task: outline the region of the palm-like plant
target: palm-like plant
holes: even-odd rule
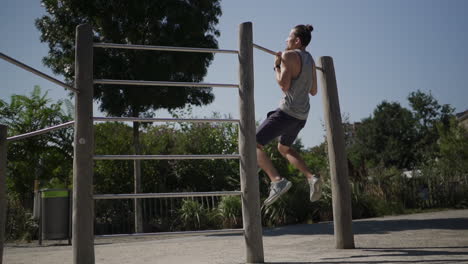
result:
[[[223,220],[223,226],[228,228],[237,227],[242,224],[241,215],[242,217],[242,207],[240,197],[236,196],[224,196],[221,200],[218,206],[218,214]]]
[[[203,224],[205,224],[207,216],[207,212],[205,208],[201,204],[194,200],[188,199],[182,200],[182,205],[178,212],[179,216],[178,217],[181,222],[182,227],[187,230],[200,229],[202,228]]]

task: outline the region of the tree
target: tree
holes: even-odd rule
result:
[[[66,185],[71,183],[70,178],[72,167],[72,128],[64,128],[45,134],[11,142],[8,149],[8,175],[7,180],[9,193],[16,196],[22,201],[32,196],[34,179],[41,180],[44,184],[55,178],[60,182]],[[47,92],[41,95],[41,90],[39,86],[35,86],[33,91],[30,96],[16,95],[11,96],[11,100],[10,104],[0,99],[0,114],[1,118],[0,122],[8,126],[9,136],[22,134],[64,123],[68,121],[72,120],[71,115],[70,103],[67,101],[59,101],[53,104],[47,97]],[[63,109],[64,105],[69,107],[67,114]]]
[[[129,1],[121,0],[97,1],[91,0],[42,0],[48,14],[36,20],[36,26],[42,32],[41,41],[49,43],[49,55],[44,58],[44,63],[56,73],[64,75],[67,82],[73,82],[74,74],[74,49],[75,27],[82,23],[88,23],[94,28],[94,41],[127,44],[181,46],[212,48],[218,48],[216,39],[220,34],[216,27],[221,11],[219,0],[190,0],[186,1],[154,0]],[[94,49],[94,78],[118,79],[198,82],[202,81],[213,58],[213,54],[197,53],[185,53],[125,50],[121,49]],[[155,110],[163,108],[171,110],[183,107],[187,104],[198,106],[211,103],[214,98],[209,87],[195,89],[186,87],[130,87],[119,85],[95,85],[94,98],[100,102],[100,110],[112,116],[153,116]],[[140,155],[139,123],[134,122],[133,128],[134,152]],[[135,192],[140,192],[140,161],[135,161]]]
[[[438,141],[439,149],[439,158],[437,164],[444,176],[452,177],[452,180],[460,181],[464,175],[465,179],[465,182],[468,177],[468,131],[458,123],[454,116],[449,121],[449,125],[445,126],[442,122],[437,123],[436,127],[441,139]]]
[[[372,116],[363,120],[361,124],[357,129],[357,135],[356,143],[350,147],[350,156],[356,167],[360,167],[360,162],[368,162],[371,167],[375,166],[382,162],[385,167],[390,167],[394,166],[401,169],[408,168],[412,168],[416,162],[414,154],[414,148],[416,136],[415,125],[416,121],[410,111],[399,104],[395,102],[391,103],[384,101],[376,107]]]
[[[433,161],[438,151],[438,146],[437,142],[440,136],[440,132],[437,128],[437,124],[448,128],[454,109],[449,105],[440,105],[437,100],[433,97],[431,93],[428,94],[418,91],[410,93],[408,100],[413,111],[413,116],[419,121],[416,123],[417,137],[417,141],[415,149],[419,161]]]

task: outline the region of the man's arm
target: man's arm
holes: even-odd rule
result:
[[[290,88],[292,76],[292,71],[293,63],[298,59],[296,56],[298,55],[293,53],[295,52],[285,52],[283,53],[279,52],[276,59],[275,66],[275,73],[276,79],[281,89],[285,92],[289,90]],[[280,62],[280,68],[277,68],[278,62]]]
[[[311,95],[314,96],[317,94],[318,90],[317,78],[316,69],[315,61],[313,61],[312,74],[313,81],[312,82],[312,86],[310,92]]]

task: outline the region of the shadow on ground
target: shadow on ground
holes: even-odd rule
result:
[[[408,219],[384,220],[365,220],[353,221],[353,230],[354,234],[385,234],[390,232],[411,230],[434,229],[457,230],[468,230],[468,218],[450,218],[446,219],[424,219],[420,220]],[[325,222],[327,223],[311,224],[304,224],[281,227],[265,230],[263,236],[299,235],[333,235],[333,222]]]
[[[344,263],[357,264],[391,263],[425,263],[429,264],[434,263],[468,263],[468,251],[452,251],[458,249],[467,249],[468,247],[413,247],[411,248],[369,248],[362,250],[370,253],[367,255],[355,255],[346,257],[328,258],[323,258],[319,261],[313,262],[267,262],[270,264],[300,264],[298,263],[311,264],[319,263],[326,264],[340,264]],[[373,259],[382,257],[388,260],[364,260],[368,257],[372,257]],[[433,257],[430,259],[424,259],[424,257]],[[420,257],[422,258],[414,259],[416,257]],[[394,258],[396,259],[389,260],[389,259]]]

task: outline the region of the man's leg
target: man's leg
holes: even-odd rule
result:
[[[281,180],[281,178],[278,172],[274,166],[271,160],[263,150],[263,146],[259,144],[257,144],[257,162],[260,168],[261,168],[265,171],[272,182],[275,182]]]
[[[264,206],[269,206],[273,203],[282,195],[288,191],[292,185],[292,183],[283,178],[281,178],[279,174],[273,165],[270,159],[263,150],[261,145],[257,143],[257,160],[258,164],[267,174],[271,181],[270,186],[270,190],[269,195],[264,201]]]
[[[286,158],[289,162],[303,173],[307,178],[308,183],[310,188],[310,201],[313,202],[319,200],[321,196],[321,180],[319,175],[315,175],[311,173],[301,156],[293,149],[288,146],[278,143],[278,149],[282,156]]]
[[[258,128],[256,133],[257,147],[257,163],[267,174],[271,181],[269,196],[264,200],[264,205],[268,206],[275,202],[278,198],[289,190],[292,185],[292,183],[281,177],[270,159],[264,151],[263,148],[269,142],[284,133],[286,127],[288,127],[284,119],[284,115],[281,114],[279,110],[268,112],[267,118]]]
[[[278,143],[278,149],[282,156],[286,158],[289,162],[299,170],[309,179],[311,179],[314,175],[308,168],[301,156],[295,150],[288,146]]]

